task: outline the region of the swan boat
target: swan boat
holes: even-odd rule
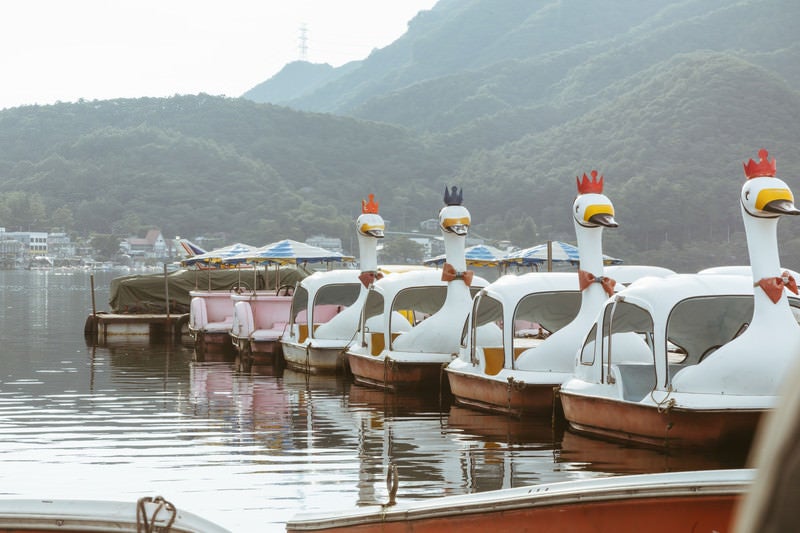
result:
[[[356,221],[356,226],[360,255],[360,272],[353,270],[341,270],[316,273],[302,281],[296,289],[292,306],[289,326],[280,338],[285,362],[289,368],[308,373],[329,373],[346,370],[347,360],[344,354],[347,347],[355,338],[363,306],[373,281],[382,277],[377,265],[377,240],[384,238],[385,222],[379,214],[379,205],[370,193],[368,201],[362,200],[362,212]]]
[[[414,502],[362,507],[334,514],[312,513],[297,515],[287,522],[286,531],[292,533],[312,531],[321,532],[397,533],[411,531],[418,533],[437,532],[481,533],[487,531],[535,531],[539,533],[561,532],[632,531],[646,530],[653,533],[680,531],[728,531],[736,506],[751,485],[755,472],[750,469],[732,469],[657,473],[594,478],[436,498]]]
[[[519,416],[552,415],[560,377],[554,379],[550,373],[518,372],[515,365],[519,353],[542,344],[551,335],[575,320],[581,307],[581,293],[577,276],[567,272],[532,272],[528,274],[503,276],[479,292],[474,299],[458,360],[453,361],[446,369],[454,401],[460,405],[482,410]],[[633,265],[618,265],[604,268],[606,275],[618,281],[614,288],[621,288],[646,275],[665,276],[675,273],[665,268]],[[500,345],[486,345],[478,343],[474,332],[490,323],[494,323],[503,331]],[[573,352],[577,350],[580,341],[576,341]]]
[[[560,384],[571,376],[574,354],[603,302],[613,292],[616,281],[604,273],[602,249],[602,228],[617,226],[611,201],[602,192],[604,178],[592,170],[590,179],[586,174],[576,179],[578,194],[573,205],[573,218],[576,232],[580,264],[579,273],[530,273],[517,278],[505,276],[480,293],[475,300],[469,326],[469,339],[465,339],[461,355],[447,366],[446,371],[451,391],[457,404],[517,415],[550,415],[553,411],[555,392]],[[491,325],[502,333],[491,338],[492,344],[478,341],[479,331]],[[531,336],[532,324],[537,332]]]
[[[347,356],[354,379],[359,384],[388,390],[415,389],[439,391],[443,381],[442,368],[457,356],[462,330],[475,292],[488,285],[487,281],[466,269],[465,241],[470,223],[470,212],[461,205],[463,197],[461,190],[454,187],[449,191],[445,188],[444,200],[446,205],[439,212],[439,222],[443,236],[447,261],[441,270],[411,271],[384,277],[373,284],[367,296],[359,327],[360,337],[347,348]]]
[[[605,305],[577,355],[573,378],[561,385],[560,394],[564,415],[573,430],[609,438],[664,447],[749,447],[761,417],[775,406],[781,381],[800,354],[800,327],[791,308],[798,308],[794,278],[780,269],[776,229],[781,214],[800,214],[794,206],[792,193],[782,180],[774,177],[775,165],[762,150],[759,164],[751,160],[744,166],[747,179],[741,191],[741,206],[753,276],[714,274],[682,274],[660,279],[650,278],[638,281],[614,296]]]

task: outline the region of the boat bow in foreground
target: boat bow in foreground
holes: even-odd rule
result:
[[[388,533],[413,531],[417,533],[434,532],[483,533],[487,532],[535,531],[539,533],[617,531],[647,531],[651,533],[680,531],[711,532],[728,532],[735,507],[752,482],[754,471],[747,469],[733,469],[647,474],[588,479],[437,498],[403,504],[364,507],[334,514],[317,514],[298,515],[287,523],[286,532],[293,533],[305,531],[328,532]]]

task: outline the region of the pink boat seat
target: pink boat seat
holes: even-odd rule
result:
[[[232,329],[232,333],[235,337],[242,338],[248,338],[254,330],[254,325],[252,309],[248,301],[237,301],[234,306],[234,312],[235,320]]]
[[[251,339],[255,341],[275,341],[279,340],[283,332],[283,328],[279,329],[261,329],[253,331],[251,335]]]
[[[208,321],[205,303],[202,298],[194,297],[190,303],[190,318],[189,327],[195,330],[200,330],[204,328]]]
[[[233,316],[226,316],[222,321],[216,322],[211,322],[207,323],[203,329],[208,332],[229,332],[233,325]]]

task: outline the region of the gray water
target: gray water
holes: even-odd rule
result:
[[[266,368],[247,373],[237,371],[231,362],[197,362],[193,346],[142,342],[94,346],[83,337],[83,325],[92,308],[90,276],[87,272],[0,271],[0,498],[57,498],[135,501],[140,497],[161,495],[181,509],[193,512],[237,532],[283,531],[286,521],[298,512],[338,510],[387,501],[386,473],[389,464],[397,464],[399,479],[398,502],[614,474],[742,467],[744,457],[701,454],[675,454],[617,445],[572,434],[550,420],[523,421],[453,407],[447,398],[386,394],[352,384],[347,378],[309,376],[287,370]],[[108,287],[114,273],[94,274],[96,309],[108,311]]]

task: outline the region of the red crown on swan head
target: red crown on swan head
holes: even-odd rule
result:
[[[582,179],[580,177],[576,177],[577,187],[579,194],[585,194],[594,193],[601,194],[603,189],[603,176],[598,177],[598,170],[591,170],[591,181],[584,172]]]
[[[743,164],[745,176],[749,179],[759,177],[774,177],[776,173],[776,159],[768,160],[768,151],[762,148],[758,153],[760,161],[756,162],[752,159]]]
[[[369,202],[362,200],[362,214],[378,214],[379,210],[379,203],[374,201],[374,194],[368,194]]]

